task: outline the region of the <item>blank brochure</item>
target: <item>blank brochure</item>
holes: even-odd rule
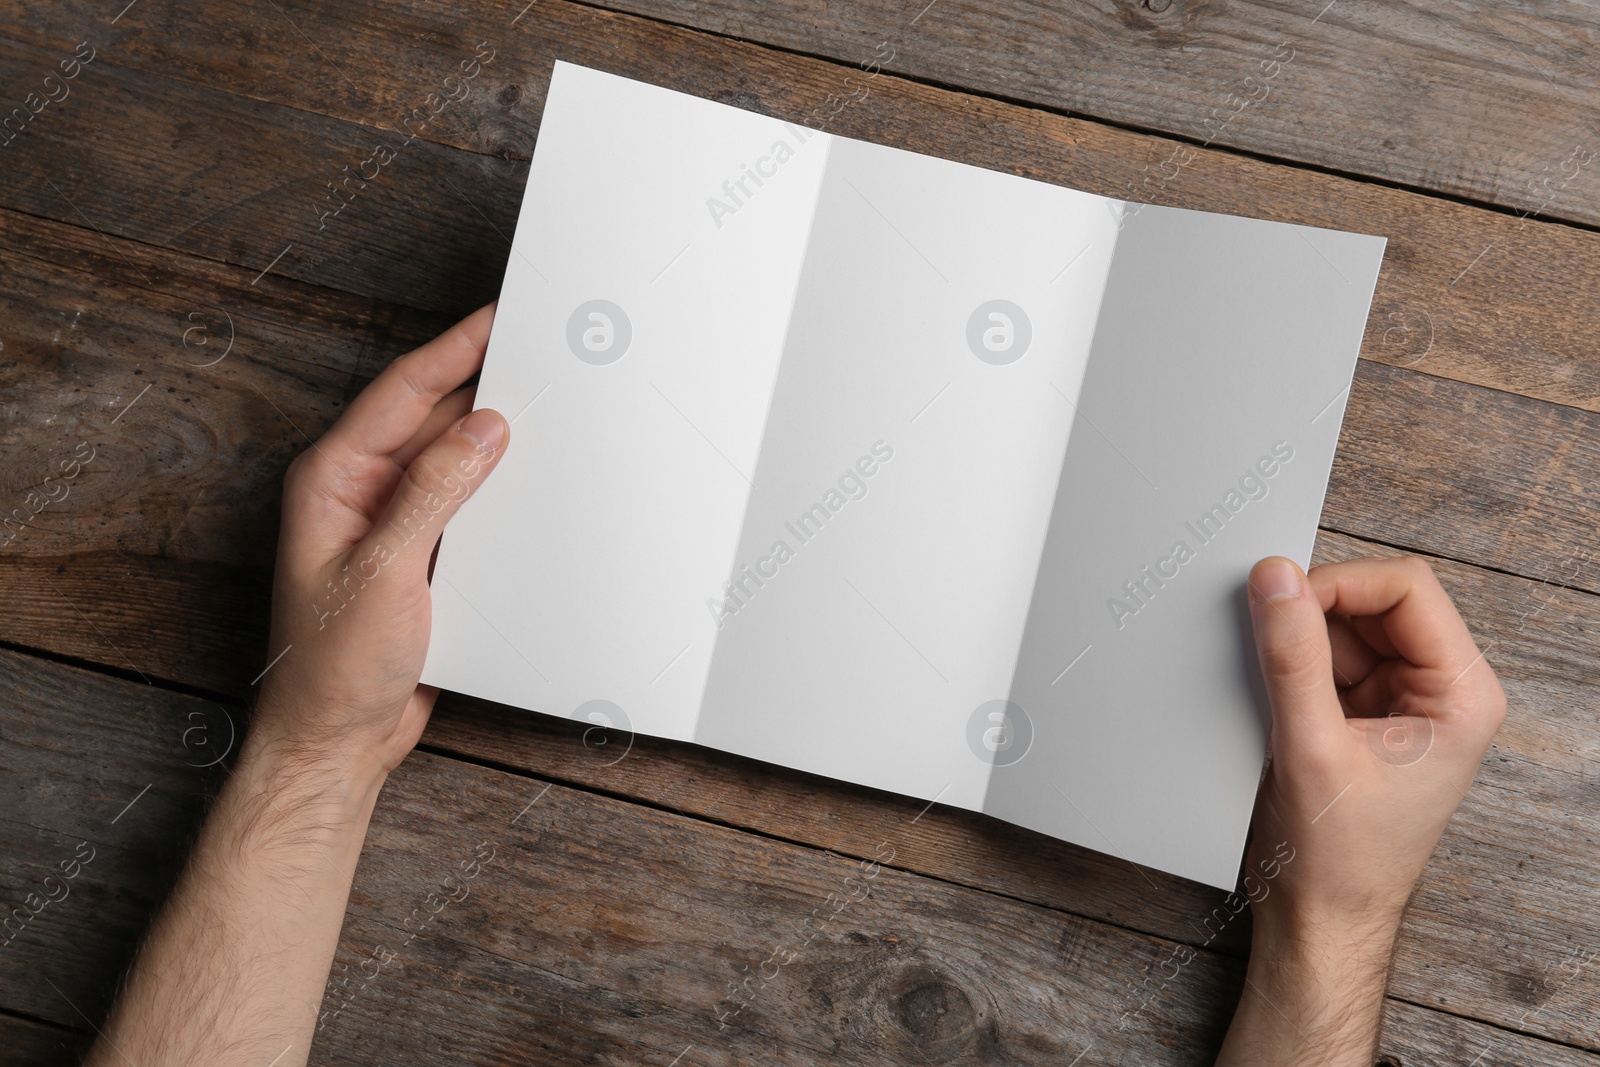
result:
[[[516,420],[503,462],[452,522],[438,556],[426,683],[532,710],[689,742],[991,816],[1223,889],[1234,888],[1265,751],[1267,721],[1243,592],[1250,564],[1273,553],[1307,564],[1385,241],[1377,237],[1121,201],[842,137],[567,63],[556,63],[476,402]]]

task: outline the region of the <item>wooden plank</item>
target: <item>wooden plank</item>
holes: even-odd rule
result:
[[[240,270],[59,224],[0,212],[0,243],[8,266],[0,300],[0,384],[6,397],[0,442],[8,461],[0,475],[0,517],[19,521],[0,534],[9,609],[0,640],[107,664],[130,674],[178,679],[193,687],[237,691],[258,671],[266,622],[282,469],[307,443],[294,426],[318,433],[381,365],[443,329],[449,319],[285,280],[264,293]],[[63,468],[87,457],[74,478],[62,479]]]
[[[1600,221],[1600,135],[1592,121],[1592,53],[1600,22],[1592,7],[1568,1],[1510,8],[1473,5],[1445,9],[1322,0],[1291,4],[1275,0],[1213,4],[1151,0],[1147,3],[1047,5],[1018,0],[917,3],[877,0],[841,5],[821,0],[745,0],[689,5],[674,0],[604,0],[601,6],[858,67],[869,62],[910,78],[1341,172],[1591,224]],[[396,42],[423,48],[508,38],[522,4],[397,5],[372,10],[356,25],[337,10],[290,2],[271,10],[224,3],[211,12],[153,6],[107,26],[102,11],[84,1],[30,0],[5,19],[5,32],[35,43],[70,47],[88,34],[114,54],[172,67],[185,76],[253,96],[286,67],[323,106],[368,116],[373,123],[417,105],[386,83],[372,58]],[[542,3],[517,19],[521,32],[541,33],[550,4]],[[490,126],[484,139],[520,148],[521,140]],[[598,17],[591,24],[599,48],[616,48]]]
[[[1364,361],[1358,367],[1320,521],[1325,528],[1544,580],[1572,570],[1563,584],[1600,592],[1600,561],[1576,568],[1564,562],[1594,552],[1600,527],[1600,417],[1572,408],[1533,402],[1507,394]]]
[[[839,5],[822,0],[739,0],[711,5],[657,0],[603,0],[603,6],[855,65],[894,51],[885,67],[914,78],[1327,169],[1591,224],[1600,221],[1600,132],[1593,123],[1592,45],[1600,34],[1600,18],[1591,6],[1574,3],[1435,9],[1412,5],[1264,0],[1218,4],[1157,0],[1136,4],[1071,4],[944,2],[926,9],[885,0]]]
[[[481,840],[492,841],[498,856],[439,934],[453,942],[436,955],[431,942],[416,954],[441,979],[453,970],[474,978],[468,1017],[494,1012],[492,985],[525,987],[528,1006],[540,1001],[546,974],[571,992],[595,987],[622,1010],[566,1015],[581,1044],[622,1044],[608,1059],[670,1059],[692,1042],[705,1063],[747,1062],[753,1053],[778,1046],[778,1062],[917,1063],[916,1050],[939,1059],[1003,1049],[1025,1061],[1069,1061],[1090,1043],[1144,1063],[1194,1062],[1219,1040],[1233,986],[1217,962],[1199,963],[1194,986],[1162,1006],[1158,1016],[1188,1036],[1176,1044],[1160,1024],[1115,1031],[1128,961],[1145,962],[1164,946],[1137,936],[884,868],[854,883],[860,863],[556,786],[513,826],[509,824],[539,792],[538,783],[513,779],[514,789],[492,788],[496,773],[477,771],[462,781],[441,773],[439,758],[423,755],[385,792],[385,817],[358,881],[387,891],[382,936],[395,937],[411,904]],[[412,999],[399,985],[377,989],[367,1017],[377,1019]],[[864,894],[811,938],[804,920],[852,892]],[[396,1053],[433,1027],[419,1019],[414,1031],[394,1035],[383,1051]],[[886,855],[903,824],[881,828]],[[753,976],[747,991],[730,993],[747,974]],[[506,966],[505,961],[537,961],[537,968]],[[772,958],[780,944],[796,954]]]
[[[87,1051],[93,1036],[89,1031],[77,1032],[45,1025],[33,1020],[0,1014],[0,1047],[5,1049],[12,1062],[29,1064],[35,1067],[72,1067],[80,1062]]]
[[[1177,949],[1172,943],[1017,900],[532,778],[419,752],[391,777],[372,823],[330,983],[313,1062],[553,1062],[745,1063],[757,1056],[779,1063],[919,1064],[968,1056],[1028,1063],[1093,1063],[1200,1064],[1210,1062],[1242,980],[1240,961],[1203,950],[1153,997],[1140,984]],[[8,854],[27,853],[41,832],[104,845],[73,882],[74,894],[39,915],[12,947],[31,951],[0,969],[0,1007],[68,1025],[73,1008],[37,993],[44,973],[93,1017],[150,908],[149,875],[196,824],[198,771],[183,768],[192,752],[166,738],[202,701],[38,660],[0,653],[18,688],[0,698],[0,723],[15,743],[0,751],[0,787],[24,797],[19,818],[0,824]],[[1426,1055],[1495,1038],[1505,1061],[1594,1064],[1597,1058],[1406,1005],[1393,1005],[1395,1054]],[[131,838],[166,841],[155,863],[116,864]],[[880,824],[874,850],[887,860],[912,824],[903,818]],[[111,804],[150,778],[157,782],[136,807],[108,825]]]
[[[1519,1034],[1424,1009],[1392,998],[1387,1001],[1382,1039],[1375,1067],[1409,1067],[1428,1064],[1450,1064],[1465,1067],[1574,1067],[1595,1062],[1594,1053],[1526,1038]]]
[[[0,204],[85,226],[63,194],[104,230],[261,270],[292,244],[273,271],[397,302],[459,311],[494,296],[527,169],[498,157],[526,158],[535,137],[548,70],[559,57],[854,136],[1110,195],[1386,235],[1390,242],[1367,333],[1367,358],[1600,411],[1600,359],[1580,313],[1600,286],[1600,234],[1277,164],[888,77],[873,78],[867,100],[829,114],[855,69],[555,0],[526,9],[515,27],[507,10],[476,0],[436,12],[379,9],[355,24],[332,9],[291,13],[315,48],[271,8],[225,0],[195,10],[152,7],[103,29],[104,48],[68,99],[8,148],[8,176],[0,173]],[[390,129],[434,92],[483,39],[496,55],[451,103],[323,230],[316,227],[329,182],[369,157],[374,142],[400,143]],[[0,49],[0,75],[21,82],[50,63],[100,17],[86,0],[65,0],[31,16],[0,13],[0,30],[37,46]],[[1428,170],[1440,173],[1440,139],[1429,129]],[[1590,167],[1563,194],[1600,188]],[[1474,134],[1472,159],[1488,162]],[[1057,56],[1047,69],[1072,70]]]
[[[0,1008],[67,1026],[87,1029],[102,1018],[114,986],[154,908],[169,890],[208,794],[219,779],[218,764],[244,719],[235,711],[204,700],[0,650],[0,675],[7,683],[0,695],[0,789],[7,798],[5,819],[0,824],[0,899],[13,923],[0,934]]]
[[[437,312],[486,302],[496,296],[509,244],[498,234],[509,233],[515,217],[514,199],[480,215],[452,189],[480,189],[493,174],[521,186],[527,166],[416,140],[384,171],[383,178],[350,193],[359,198],[330,222],[317,212],[326,201],[325,181],[344,178],[342,166],[363,161],[372,152],[372,132],[360,126],[211,90],[153,74],[112,66],[100,56],[73,81],[77,88],[63,103],[40,114],[6,151],[0,186],[5,207],[247,267],[255,275],[299,277],[384,301]],[[0,83],[23,84],[56,62],[55,56],[0,40]]]
[[[803,921],[861,867],[856,862],[712,827],[556,786],[541,796],[532,781],[497,790],[488,779],[464,789],[427,756],[408,762],[389,791],[357,883],[389,891],[346,930],[338,962],[357,974],[362,960],[396,952],[394,984],[385,971],[363,985],[325,1032],[319,1054],[331,1061],[360,1050],[403,1059],[421,1046],[435,1057],[530,1060],[734,1064],[760,1057],[779,1063],[933,1063],[964,1059],[1028,1063],[1209,1064],[1241,981],[1242,965],[1203,951],[1137,1017],[1139,975],[1171,954],[1173,945],[881,867],[866,896],[808,942]],[[1481,1063],[1594,1063],[1596,1057],[1406,1005],[1390,1005],[1392,1028],[1381,1052],[1405,1063],[1442,1062],[1462,1048],[1492,1050]],[[408,910],[484,840],[497,851],[456,911],[441,913],[436,934],[399,947]],[[353,1014],[395,1028],[383,1035],[341,1027]],[[906,823],[882,823],[880,841],[895,842]],[[550,1032],[551,1007],[561,1020],[559,1035]]]

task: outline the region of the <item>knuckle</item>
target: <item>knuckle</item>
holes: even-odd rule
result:
[[[1301,733],[1274,740],[1273,758],[1288,772],[1285,777],[1296,797],[1298,807],[1310,806],[1319,807],[1326,802],[1326,798],[1339,789],[1343,783],[1336,784],[1345,765],[1345,752],[1336,734]]]
[[[316,490],[320,486],[325,485],[329,480],[326,464],[315,448],[309,448],[302,452],[289,464],[284,477],[284,489],[287,496],[298,498]]]
[[[407,469],[405,479],[413,496],[420,499],[457,500],[463,495],[464,485],[454,475],[448,461],[439,456],[425,452],[415,458]]]
[[[405,478],[415,494],[425,496],[439,493],[443,487],[445,479],[436,460],[425,452],[416,457],[407,469]]]
[[[349,506],[348,501],[355,499],[354,486],[350,473],[329,457],[320,448],[312,447],[303,452],[292,461],[285,475],[284,492],[286,501],[305,502],[320,499],[339,506]]]
[[[1437,578],[1430,562],[1422,556],[1414,554],[1408,554],[1399,558],[1400,564],[1415,582],[1436,582]]]
[[[1304,635],[1289,631],[1275,634],[1260,644],[1260,657],[1263,669],[1268,675],[1290,683],[1310,683],[1320,677],[1321,660],[1312,641]]]
[[[1509,705],[1503,689],[1495,675],[1491,671],[1485,688],[1482,714],[1485,721],[1497,731],[1507,717]]]
[[[395,365],[395,371],[402,384],[415,396],[430,403],[435,402],[438,398],[437,392],[420,379],[406,360],[402,360]]]
[[[1480,674],[1475,671],[1473,683],[1453,706],[1463,725],[1472,736],[1478,736],[1485,740],[1492,738],[1499,730],[1507,718],[1509,704],[1504,691],[1491,669]]]

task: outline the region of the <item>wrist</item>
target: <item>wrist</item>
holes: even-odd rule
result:
[[[387,776],[387,768],[364,752],[349,750],[360,746],[320,743],[298,731],[282,729],[275,719],[257,720],[246,739],[234,774],[243,788],[262,799],[263,806],[283,812],[316,811],[319,823],[329,826],[358,825],[364,828]]]
[[[1351,967],[1363,964],[1386,967],[1401,924],[1403,906],[1373,906],[1356,909],[1341,907],[1318,908],[1281,897],[1271,902],[1275,907],[1257,907],[1253,916],[1252,953],[1260,952],[1301,968],[1315,968],[1335,964]]]
[[[1399,925],[1385,917],[1321,918],[1270,912],[1255,917],[1246,982],[1218,1067],[1288,1067],[1367,1067],[1376,1046],[1393,943]]]
[[[1323,925],[1288,929],[1269,923],[1254,925],[1249,970],[1253,980],[1268,982],[1283,991],[1285,996],[1309,1007],[1353,999],[1359,992],[1380,1000],[1386,983],[1397,928],[1386,924]]]
[[[305,785],[344,782],[354,791],[379,788],[393,766],[383,760],[383,749],[362,726],[359,716],[328,714],[328,704],[299,698],[293,686],[264,688],[254,710],[240,762],[249,759],[287,779],[303,779]]]

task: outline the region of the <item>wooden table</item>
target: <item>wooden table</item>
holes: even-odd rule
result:
[[[1114,196],[1383,234],[1390,239],[1322,521],[1320,560],[1408,551],[1428,554],[1505,683],[1512,712],[1413,900],[1391,983],[1383,1050],[1391,1064],[1598,1064],[1600,723],[1592,690],[1600,585],[1594,526],[1600,471],[1600,365],[1592,326],[1600,278],[1599,12],[1573,3],[1411,5],[1358,0],[926,1],[625,0],[324,5],[304,1],[16,0],[0,9],[0,134],[0,512],[13,517],[0,558],[0,890],[18,925],[0,953],[0,1056],[64,1064],[82,1047],[201,818],[263,668],[279,482],[286,464],[386,362],[496,295],[552,62],[561,57],[818,127]],[[320,1063],[1204,1064],[1215,1051],[1241,983],[1247,923],[1204,926],[1223,894],[977,817],[648,738],[601,740],[571,724],[447,697],[422,743],[385,789],[358,872],[313,1060]],[[799,949],[800,924],[870,858],[892,856],[870,890]],[[374,173],[373,155],[408,115],[418,137]],[[462,97],[447,77],[480,50],[493,51]],[[1177,942],[1199,950],[1174,978],[1159,968]],[[1152,301],[1186,279],[1150,277]],[[76,52],[75,78],[45,83]],[[442,887],[465,864],[466,895]]]

